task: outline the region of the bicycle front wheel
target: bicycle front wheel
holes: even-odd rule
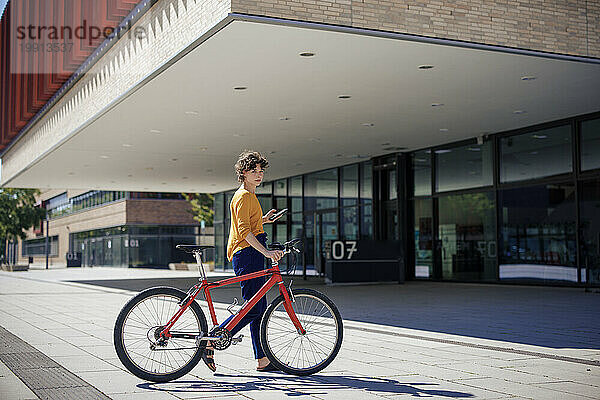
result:
[[[268,359],[283,372],[296,375],[310,375],[322,370],[330,364],[338,354],[343,338],[343,328],[342,319],[336,306],[330,299],[321,293],[310,289],[293,289],[293,296],[295,300],[292,304],[294,310],[306,333],[302,335],[296,329],[284,308],[284,299],[281,295],[272,302],[265,312],[261,324],[260,336],[262,347]]]
[[[117,318],[114,329],[114,344],[118,357],[126,368],[139,378],[155,382],[167,382],[178,378],[191,371],[201,358],[204,346],[198,347],[194,340],[175,338],[171,338],[157,346],[156,342],[162,329],[180,308],[179,302],[186,297],[186,293],[174,288],[166,287],[157,287],[143,291],[131,299],[123,308]],[[205,315],[200,307],[195,301],[191,304],[172,327],[171,332],[195,336],[208,331]]]

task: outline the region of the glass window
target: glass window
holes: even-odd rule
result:
[[[373,225],[372,208],[372,204],[367,204],[360,207],[361,227],[360,226],[361,234],[361,239],[373,239]]]
[[[496,255],[496,232],[494,196],[490,191],[483,193],[477,193],[445,196],[439,198],[438,206],[439,218],[439,226],[438,237],[441,247],[442,275],[443,279],[467,281],[493,281],[497,278]]]
[[[442,192],[491,185],[493,184],[493,159],[491,141],[480,145],[474,144],[465,146],[442,149],[435,150],[436,162],[436,173],[437,177],[436,190]]]
[[[589,275],[590,283],[596,285],[600,284],[600,180],[585,182],[581,183],[580,217],[581,239],[581,262],[582,266],[581,281],[585,283]]]
[[[337,207],[338,189],[338,177],[337,168],[327,170],[305,175],[305,189],[304,205],[305,211],[313,210],[317,210]]]
[[[273,186],[274,194],[274,195],[279,196],[287,196],[287,181],[286,179],[282,179],[274,182],[274,188]]]
[[[586,170],[600,168],[600,119],[588,121],[581,122],[581,169]]]
[[[372,162],[368,161],[360,164],[360,198],[361,204],[368,204],[372,202]]]
[[[224,218],[224,211],[225,207],[224,200],[224,194],[222,193],[217,193],[214,197],[214,205],[215,209],[214,216],[214,221],[222,221]]]
[[[414,229],[415,251],[415,278],[420,279],[427,279],[433,277],[433,230],[432,207],[432,199],[414,199]]]
[[[413,153],[412,156],[412,162],[414,186],[414,196],[420,196],[431,195],[431,150],[426,150]]]
[[[341,194],[342,206],[356,205],[358,201],[358,163],[353,165],[347,166],[341,168]]]
[[[576,253],[576,244],[575,187],[571,184],[545,185],[499,191],[499,203],[502,215],[502,222],[500,240],[500,279],[507,280],[566,281],[577,282]]]
[[[501,147],[501,165],[500,178],[501,182],[509,182],[536,178],[572,172],[571,132],[570,125],[566,125],[549,129],[504,138],[500,139]]]
[[[272,183],[270,182],[263,182],[262,184],[257,187],[255,192],[257,195],[261,194],[266,195],[270,195],[272,192]]]
[[[346,240],[358,240],[358,207],[345,207],[340,210],[341,218],[341,239]]]

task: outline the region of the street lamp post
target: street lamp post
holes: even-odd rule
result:
[[[45,246],[45,251],[46,269],[50,268],[49,267],[49,222],[48,215],[46,212],[46,217],[45,221],[46,225]]]

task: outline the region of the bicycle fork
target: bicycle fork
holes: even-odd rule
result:
[[[283,304],[284,308],[289,316],[297,331],[301,335],[306,335],[306,330],[304,329],[295,312],[292,304],[295,300],[291,289],[292,284],[290,281],[289,289],[285,287],[283,280],[278,282],[279,286],[279,290],[284,299]]]

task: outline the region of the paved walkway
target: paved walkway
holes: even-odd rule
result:
[[[316,375],[302,378],[275,373],[256,373],[250,341],[216,354],[218,370],[214,375],[202,364],[180,380],[166,384],[155,384],[142,381],[125,371],[112,346],[112,328],[117,315],[124,303],[140,288],[160,284],[188,287],[194,280],[193,274],[176,271],[150,271],[85,268],[12,273],[0,272],[0,325],[38,350],[85,382],[113,399],[189,399],[193,398],[260,399],[304,398],[309,399],[369,399],[423,397],[444,399],[455,398],[501,399],[516,398],[545,399],[571,399],[600,398],[600,293],[586,293],[581,289],[410,282],[403,285],[385,285],[326,287],[316,282],[296,280],[294,286],[317,286],[335,300],[345,320],[345,339],[339,356],[327,369]],[[4,364],[0,364],[0,399],[36,398]],[[224,302],[239,294],[239,289],[217,289],[217,300]],[[226,315],[226,303],[218,307],[219,320]]]

